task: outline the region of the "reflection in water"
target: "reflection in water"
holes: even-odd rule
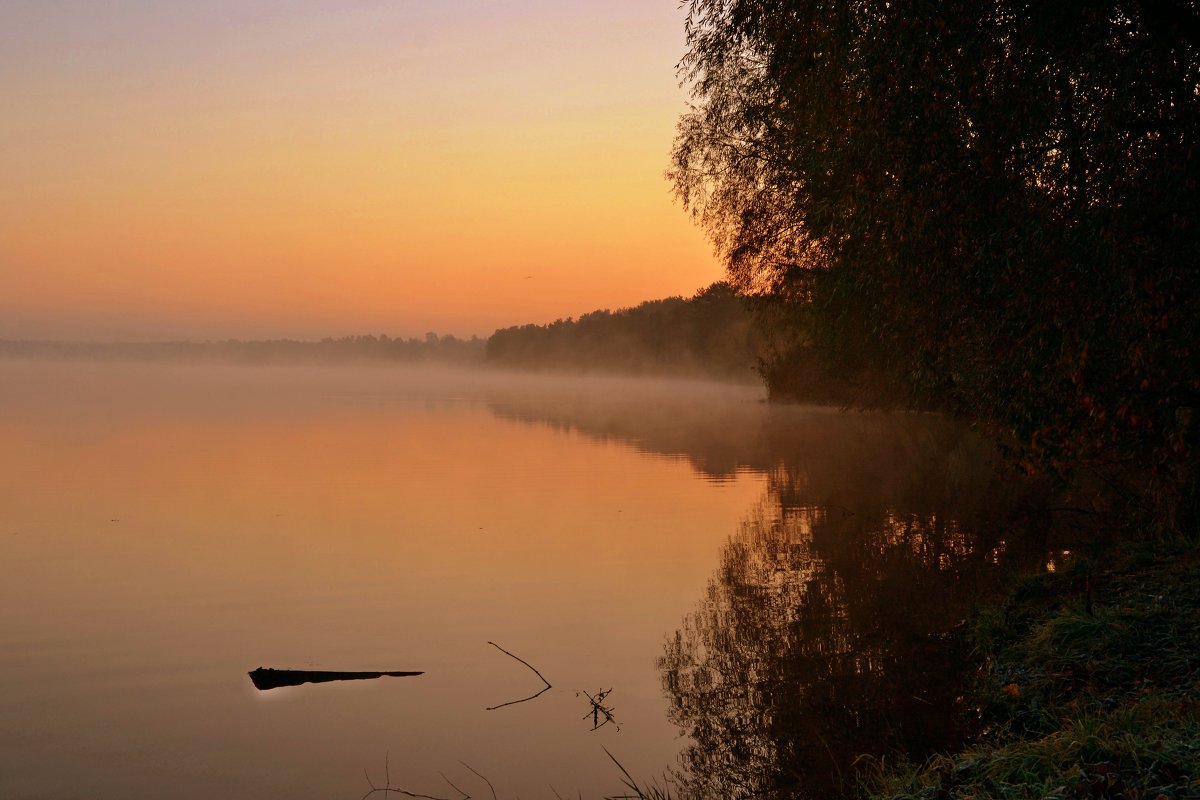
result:
[[[969,721],[960,701],[969,661],[962,639],[953,635],[973,598],[1011,569],[1037,568],[1045,562],[1048,500],[1043,489],[1011,473],[984,440],[953,420],[922,414],[856,414],[811,407],[768,407],[714,388],[704,404],[663,384],[658,394],[632,393],[623,398],[527,396],[490,397],[490,407],[498,416],[630,443],[644,452],[687,459],[697,471],[717,481],[748,471],[767,476],[767,494],[724,547],[702,602],[667,642],[659,666],[672,720],[690,739],[681,757],[683,794],[698,797],[834,797],[852,792],[860,756],[902,751],[915,759],[955,744]]]
[[[961,622],[971,595],[996,577],[1002,567],[1036,565],[1044,552],[1027,532],[1014,530],[1017,484],[993,472],[972,474],[953,449],[857,462],[861,472],[852,503],[829,504],[827,481],[849,465],[827,457],[773,470],[768,496],[724,547],[719,566],[698,609],[668,641],[659,663],[672,719],[692,739],[682,756],[685,789],[694,796],[832,797],[853,790],[857,758],[900,749],[915,759],[954,745],[961,732],[964,711],[958,707],[967,662],[962,642],[950,633]],[[968,500],[946,489],[965,478],[984,491]],[[898,445],[899,440],[875,438],[874,445]]]
[[[630,447],[497,418],[488,411],[489,395],[561,394],[562,381],[518,382],[501,375],[367,368],[239,368],[0,363],[0,686],[0,798],[75,796],[84,782],[91,797],[143,797],[149,787],[170,785],[178,800],[220,797],[359,798],[362,769],[390,759],[392,775],[420,793],[452,797],[439,772],[477,798],[491,793],[460,761],[487,775],[503,796],[541,797],[610,794],[620,781],[605,746],[636,776],[656,774],[679,752],[654,663],[665,631],[673,628],[707,578],[721,544],[765,488],[765,476],[745,474],[719,485],[700,480],[679,460],[647,457]],[[424,669],[423,677],[349,681],[259,692],[245,674],[257,665],[306,669]],[[594,731],[584,690],[611,689],[618,722]],[[488,707],[532,694],[545,684],[526,667],[487,645],[490,639],[526,659],[556,685],[534,701],[489,712]]]
[[[898,741],[915,754],[954,734],[944,634],[960,618],[964,591],[1007,564],[1034,561],[997,508],[1019,508],[1013,485],[995,473],[986,448],[961,428],[936,418],[764,406],[747,387],[392,369],[285,369],[0,363],[0,563],[10,567],[0,582],[0,684],[17,688],[0,696],[0,797],[67,795],[85,778],[93,796],[130,797],[167,782],[179,797],[342,797],[366,764],[390,751],[392,772],[413,786],[442,786],[441,769],[465,761],[482,769],[507,796],[547,796],[546,785],[600,797],[619,780],[605,747],[639,778],[657,773],[679,754],[672,721],[693,735],[684,759],[694,787],[720,797],[758,788],[818,796],[849,781],[853,756]],[[322,665],[422,666],[420,683],[362,680],[295,692],[255,692],[242,676],[248,664]],[[674,630],[711,577],[707,596],[654,669],[665,631]],[[527,667],[554,677],[555,688],[520,706],[485,710],[540,688]],[[480,657],[490,639],[502,641],[532,662]],[[584,698],[583,686],[616,694]]]

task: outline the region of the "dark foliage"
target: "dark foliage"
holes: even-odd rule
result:
[[[972,702],[978,708],[980,731],[971,747],[919,766],[891,759],[878,774],[880,779],[866,797],[922,800],[1026,797],[1139,799],[1200,797],[1200,696],[1200,564],[1195,547],[1172,542],[1149,553],[1125,553],[1109,548],[1100,562],[1064,558],[1057,572],[1031,576],[1016,584],[1002,601],[982,607],[966,629],[986,662]]]
[[[854,796],[864,755],[893,757],[900,752],[919,762],[932,752],[957,746],[970,728],[961,700],[973,665],[956,631],[973,596],[1013,570],[1027,569],[1045,560],[1040,490],[985,458],[983,443],[933,415],[863,419],[855,431],[849,414],[823,420],[814,415],[783,437],[794,455],[769,473],[768,498],[727,543],[700,606],[667,643],[659,664],[670,703],[669,716],[689,738],[682,755],[682,797],[838,798]],[[829,426],[842,435],[821,441]]]
[[[716,283],[698,292],[691,300],[677,297],[645,302],[632,308],[615,311],[600,310],[545,325],[524,325],[497,330],[486,342],[487,361],[496,365],[535,369],[698,375],[738,380],[752,379],[756,358],[751,346],[751,312],[729,284]]]
[[[943,408],[992,422],[1030,466],[1067,473],[1082,465],[1100,468],[1128,494],[1162,510],[1164,522],[1194,527],[1196,426],[1194,411],[1200,400],[1197,215],[1200,210],[1200,9],[1188,0],[1033,3],[1006,0],[897,3],[836,0],[691,0],[682,77],[690,81],[696,105],[680,122],[672,173],[679,195],[712,234],[739,290],[775,297],[794,334],[765,371],[774,395],[804,397],[812,376],[839,374],[856,400]]]

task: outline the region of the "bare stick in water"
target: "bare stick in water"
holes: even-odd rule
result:
[[[465,762],[460,760],[460,763],[473,773],[484,781],[488,786],[492,794],[493,800],[497,800],[496,790],[488,778],[476,770]]]
[[[621,729],[613,714],[614,708],[603,705],[605,699],[612,689],[608,690],[600,690],[595,697],[586,691],[581,692],[588,698],[591,708],[588,713],[584,715],[583,720],[592,717],[593,725],[592,732],[609,723],[613,724],[617,731]],[[599,720],[602,715],[603,721]]]
[[[540,691],[528,697],[500,704],[486,709],[490,711],[507,706],[532,700],[536,698],[552,687],[549,681],[534,667],[526,661],[505,649],[494,642],[489,641],[488,643],[507,655],[523,664],[538,676],[542,680],[545,685]]]
[[[363,796],[363,800],[365,800],[375,794],[380,792],[385,794],[392,793],[401,795],[412,798],[420,798],[426,800],[447,800],[447,799],[429,795],[411,792],[407,790],[397,787],[392,787],[390,779],[390,760],[388,754],[385,754],[385,786],[376,786],[370,776],[368,771],[364,769],[364,774],[371,789]]]
[[[443,773],[439,773],[445,782],[452,788],[459,793],[461,797],[460,800],[471,800],[471,796],[465,792],[455,784],[449,780],[449,778]]]

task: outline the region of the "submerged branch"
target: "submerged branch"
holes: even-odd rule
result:
[[[485,782],[488,786],[492,794],[493,800],[497,800],[497,795],[494,787],[488,778],[476,770],[464,761],[460,761],[461,764]]]
[[[588,713],[584,715],[583,719],[592,718],[593,723],[592,732],[611,722],[619,732],[620,726],[613,715],[614,709],[602,704],[606,697],[611,693],[612,689],[605,690],[600,690],[595,698],[585,690],[581,692],[588,698],[591,708]]]
[[[528,697],[503,703],[496,706],[489,707],[485,710],[495,710],[506,706],[529,701],[535,699],[552,687],[549,681],[534,667],[526,661],[505,649],[494,642],[490,641],[488,643],[507,655],[523,664],[532,671],[542,680],[545,685],[540,691]]]
[[[418,798],[424,800],[449,800],[445,798],[412,792],[398,787],[392,787],[390,779],[390,757],[385,753],[385,783],[382,787],[375,785],[368,772],[364,768],[364,774],[370,787],[369,791],[363,796],[363,800],[370,797],[376,793],[381,792],[385,794],[392,793],[412,798]]]

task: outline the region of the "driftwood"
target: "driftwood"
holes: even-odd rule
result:
[[[386,676],[399,677],[415,676],[425,674],[420,671],[321,671],[277,669],[260,667],[248,673],[255,687],[262,691],[280,687],[301,685],[307,683],[374,679]]]

